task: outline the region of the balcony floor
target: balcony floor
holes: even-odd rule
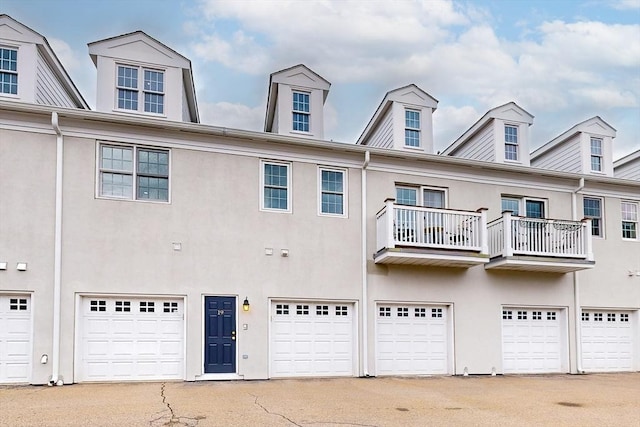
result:
[[[589,269],[595,267],[595,261],[589,261],[582,259],[559,257],[514,256],[508,257],[500,257],[493,258],[485,265],[485,269],[502,270],[531,271],[561,273],[565,273]]]
[[[468,268],[489,262],[488,256],[471,251],[459,251],[409,248],[397,248],[389,249],[385,248],[374,254],[374,260],[376,264],[420,265],[462,268]]]

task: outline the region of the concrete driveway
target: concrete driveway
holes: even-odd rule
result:
[[[640,426],[640,373],[587,375],[468,377],[310,379],[231,382],[185,382],[71,385],[60,387],[32,386],[0,386],[0,425],[13,426],[298,426],[312,427],[325,426],[527,425],[606,426],[611,425]]]

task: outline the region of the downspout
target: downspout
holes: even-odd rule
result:
[[[58,123],[58,116],[57,112],[52,112],[51,123],[57,137],[56,142],[56,170],[55,193],[55,222],[54,245],[54,282],[53,305],[53,325],[52,362],[52,374],[48,385],[63,385],[63,381],[60,377],[59,373],[60,367],[60,327],[61,305],[61,256],[62,234],[62,200],[63,194],[62,190],[63,184],[63,147],[64,139]]]
[[[573,274],[574,295],[575,335],[576,341],[576,369],[579,374],[584,373],[582,366],[581,337],[581,321],[580,298],[580,286],[578,271],[574,271]],[[577,204],[577,193],[583,189],[585,184],[584,177],[580,178],[578,187],[572,192],[572,218],[574,221],[578,221]],[[586,231],[590,233],[591,229]]]
[[[362,295],[361,299],[362,323],[362,351],[363,363],[362,361],[363,376],[369,377],[368,364],[368,298],[367,248],[367,175],[366,170],[370,161],[370,152],[366,150],[364,162],[362,166],[361,179],[361,224],[362,246],[361,250],[362,262]]]

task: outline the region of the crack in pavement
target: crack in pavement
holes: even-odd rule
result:
[[[149,422],[150,427],[163,426],[178,426],[193,427],[197,426],[200,420],[205,418],[204,416],[188,417],[182,417],[176,416],[173,408],[170,403],[169,403],[165,394],[166,383],[162,383],[161,386],[160,396],[162,397],[162,403],[168,408],[166,409],[155,413],[158,414],[164,414],[154,419]],[[169,411],[169,414],[165,414],[167,411]],[[167,416],[170,419],[166,420]]]
[[[274,412],[269,411],[265,406],[258,402],[259,396],[254,395],[252,394],[248,394],[253,397],[254,397],[254,404],[258,406],[264,410],[267,413],[271,415],[276,415],[288,421],[292,424],[298,427],[303,427],[302,425],[295,422],[286,416],[282,414]]]

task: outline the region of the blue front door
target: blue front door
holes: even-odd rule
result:
[[[212,297],[205,297],[205,338],[204,373],[236,373],[236,297]]]

